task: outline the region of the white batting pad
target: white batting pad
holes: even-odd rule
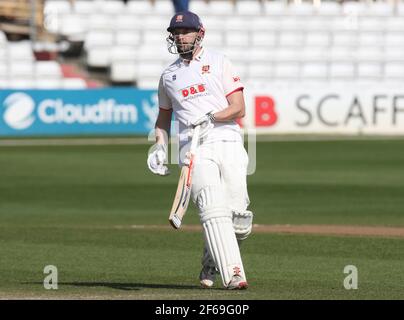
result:
[[[211,255],[215,262],[217,268],[220,272],[223,284],[226,287],[234,275],[238,274],[245,279],[245,275],[243,266],[237,241],[235,236],[231,218],[229,217],[220,217],[206,220],[203,224],[204,233],[206,242]]]

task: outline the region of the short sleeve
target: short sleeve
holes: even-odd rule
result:
[[[241,90],[245,87],[244,86],[241,82],[240,77],[234,68],[232,64],[229,59],[225,56],[224,55],[223,68],[223,82],[224,92],[226,96],[226,97],[236,91]]]
[[[171,110],[172,108],[172,104],[170,99],[168,95],[167,94],[165,86],[164,88],[163,76],[161,76],[160,79],[159,83],[158,92],[159,108],[162,109],[167,110]]]

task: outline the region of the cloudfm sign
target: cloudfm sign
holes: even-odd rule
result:
[[[139,133],[146,134],[153,128],[158,111],[156,91],[125,89],[98,89],[96,90],[51,90],[13,91],[5,90],[0,92],[0,135],[63,135],[88,134],[107,134],[114,133],[118,134],[133,133]]]

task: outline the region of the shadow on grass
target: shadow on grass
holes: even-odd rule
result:
[[[204,290],[200,286],[194,285],[179,285],[161,284],[139,283],[127,283],[105,282],[58,282],[58,285],[61,286],[66,285],[66,286],[89,287],[103,287],[126,291],[133,290],[140,290],[145,288],[154,289],[171,289],[194,290]],[[43,285],[43,282],[26,282],[22,284],[34,284]],[[218,288],[212,288],[209,290],[221,290]]]

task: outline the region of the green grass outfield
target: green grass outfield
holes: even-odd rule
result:
[[[219,280],[214,290],[201,290],[198,285],[202,247],[202,233],[195,231],[132,227],[142,225],[166,225],[178,179],[178,169],[171,165],[172,175],[168,177],[157,177],[148,172],[145,161],[149,145],[47,146],[0,146],[0,298],[179,299],[404,299],[404,238],[258,233],[253,234],[241,247],[250,287],[247,291],[234,292],[223,290]],[[257,224],[324,224],[404,227],[404,140],[345,140],[337,141],[275,141],[257,143],[257,172],[248,178],[252,210]],[[359,272],[359,289],[346,291],[343,286],[345,265],[355,265]],[[55,265],[58,269],[59,290],[45,290],[43,269],[46,265]],[[199,224],[196,212],[192,207],[185,218],[185,225]]]

